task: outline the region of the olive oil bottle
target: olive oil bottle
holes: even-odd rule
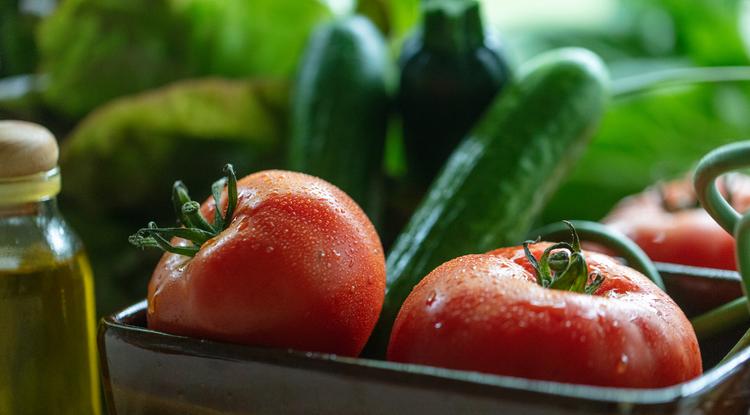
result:
[[[95,335],[93,280],[88,260],[78,239],[59,214],[55,197],[60,190],[60,173],[56,165],[58,152],[56,141],[49,131],[38,125],[14,121],[0,121],[0,414],[69,414],[84,415],[101,413]]]

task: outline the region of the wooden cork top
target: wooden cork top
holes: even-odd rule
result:
[[[57,166],[58,156],[58,146],[55,138],[49,130],[37,124],[21,121],[6,120],[8,121],[0,121],[0,178],[9,178],[25,176],[47,171]]]

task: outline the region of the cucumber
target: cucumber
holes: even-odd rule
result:
[[[349,16],[319,26],[313,33],[299,67],[293,94],[291,121],[292,136],[288,152],[290,169],[321,177],[345,191],[372,216],[379,211],[379,188],[382,178],[382,158],[389,108],[388,79],[393,70],[385,40],[372,23],[362,16]]]
[[[584,151],[600,120],[608,97],[608,74],[600,58],[586,49],[567,48],[550,51],[533,59],[521,68],[519,78],[496,100],[451,156],[421,204],[395,243],[387,258],[387,293],[380,319],[366,351],[381,356],[387,344],[391,327],[401,305],[412,289],[427,273],[445,261],[465,254],[485,252],[498,247],[519,244],[533,225],[542,208]]]

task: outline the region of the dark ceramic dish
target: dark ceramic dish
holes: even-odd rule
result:
[[[697,379],[667,388],[642,390],[594,387],[523,379],[365,359],[346,358],[323,354],[242,346],[171,335],[146,329],[144,301],[102,321],[99,333],[102,372],[108,408],[111,415],[140,414],[393,414],[671,414],[748,414],[750,410],[750,347],[721,365],[715,365],[745,330],[725,334],[701,343],[706,373]],[[731,272],[658,264],[668,291],[689,315],[704,311],[741,295],[738,276]]]

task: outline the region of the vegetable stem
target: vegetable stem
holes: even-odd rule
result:
[[[542,287],[591,294],[595,292],[603,281],[603,277],[597,274],[592,276],[592,280],[590,284],[588,268],[580,246],[580,241],[573,225],[567,221],[562,221],[570,229],[572,243],[560,242],[547,247],[539,260],[529,250],[529,245],[536,243],[540,240],[523,242],[524,251],[536,274],[537,281]]]
[[[187,187],[179,180],[173,184],[172,201],[174,209],[181,227],[160,228],[153,222],[149,222],[148,226],[140,229],[134,234],[129,237],[129,242],[140,248],[159,248],[167,252],[193,257],[204,243],[216,236],[230,225],[237,202],[237,182],[233,167],[228,163],[223,170],[225,177],[213,183],[211,190],[215,203],[215,214],[213,220],[213,224],[209,223],[200,211],[200,204],[190,198]],[[227,204],[226,213],[222,216],[220,199],[222,190],[227,186]],[[168,240],[172,238],[178,238],[189,241],[192,245],[173,245]]]
[[[694,184],[697,196],[701,204],[717,223],[734,236],[736,243],[737,268],[741,277],[744,297],[722,306],[698,318],[698,327],[702,328],[707,324],[712,323],[711,330],[717,330],[721,327],[726,327],[733,323],[742,323],[738,320],[743,316],[738,308],[744,305],[745,321],[750,310],[748,299],[750,292],[750,211],[741,216],[720,193],[716,182],[723,174],[747,167],[750,159],[750,141],[743,141],[722,146],[712,151],[702,158],[697,167],[694,178]],[[750,334],[746,334],[734,347],[729,353],[725,359],[750,344]]]
[[[622,78],[614,81],[612,85],[612,94],[615,99],[621,99],[663,88],[702,83],[716,83],[750,81],[750,66],[734,66],[730,67],[697,67],[677,68],[655,71],[644,74]]]
[[[597,222],[585,221],[569,221],[575,227],[577,234],[581,236],[584,240],[599,243],[615,251],[627,261],[629,265],[644,274],[663,290],[665,289],[663,281],[659,273],[652,262],[641,249],[631,240],[622,234]],[[568,234],[569,230],[565,224],[561,223],[554,223],[538,229],[529,234],[547,239],[556,239]]]
[[[736,354],[750,345],[750,328],[738,342],[727,354],[719,363],[720,364],[726,362]]]
[[[703,314],[691,319],[691,323],[699,339],[706,339],[750,321],[750,312],[748,308],[746,297],[741,297]]]

